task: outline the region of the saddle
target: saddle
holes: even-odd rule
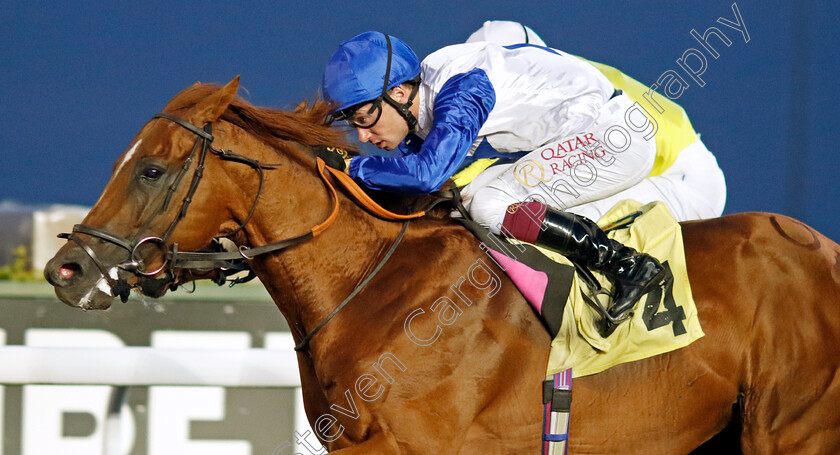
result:
[[[579,377],[597,373],[619,364],[654,356],[684,347],[703,336],[688,280],[680,226],[662,202],[656,202],[642,206],[637,201],[627,200],[618,204],[597,223],[612,239],[658,258],[668,272],[663,286],[643,296],[629,321],[614,326],[605,320],[603,314],[611,288],[609,281],[599,274],[577,268],[560,254],[513,239],[497,236],[468,220],[458,220],[480,238],[482,248],[508,275],[540,317],[553,339],[547,371],[550,376],[574,366],[574,376]]]

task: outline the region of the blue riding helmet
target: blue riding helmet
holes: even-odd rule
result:
[[[368,31],[342,43],[327,64],[323,78],[322,89],[325,100],[334,104],[333,113],[337,118],[343,118],[352,113],[352,108],[367,102],[383,99],[396,108],[406,119],[411,128],[413,117],[408,110],[415,93],[413,93],[408,103],[403,104],[397,103],[387,95],[387,91],[405,82],[417,80],[420,73],[420,61],[408,45],[400,39],[378,32]],[[411,118],[406,117],[407,113]]]

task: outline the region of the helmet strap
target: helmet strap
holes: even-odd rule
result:
[[[412,134],[416,129],[418,122],[417,118],[410,112],[410,108],[418,91],[420,79],[420,75],[411,81],[413,85],[412,91],[406,103],[399,103],[392,99],[388,94],[388,89],[390,78],[390,73],[392,57],[392,46],[390,38],[388,34],[382,33],[385,37],[387,46],[387,59],[385,75],[381,98],[396,109],[405,120],[408,126],[408,134]]]
[[[399,103],[391,98],[387,93],[382,94],[382,99],[395,108],[400,115],[405,119],[409,129],[408,134],[415,133],[418,123],[417,119],[410,110],[414,100],[418,92],[420,83],[420,78],[419,74],[416,78],[409,82],[413,84],[412,90],[406,103]]]

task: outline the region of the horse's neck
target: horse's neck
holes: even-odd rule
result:
[[[375,267],[397,235],[399,226],[382,227],[374,223],[358,223],[346,208],[342,208],[337,220],[319,236],[306,243],[292,248],[267,261],[267,277],[263,280],[290,325],[302,332],[311,329],[328,315]]]
[[[402,227],[402,222],[385,221],[371,215],[342,194],[340,198],[340,210],[336,221],[318,237],[264,260],[255,268],[298,339],[322,322],[380,263],[396,240]],[[406,312],[403,307],[412,309],[430,302],[418,298],[418,294],[433,288],[440,294],[450,293],[449,286],[458,283],[476,261],[484,260],[488,267],[493,266],[477,246],[477,241],[466,230],[444,220],[419,219],[410,223],[401,242],[376,276],[327,326],[316,338],[318,348],[330,351],[324,344],[341,341],[323,333],[335,331],[337,327],[347,327],[346,321],[368,315],[373,318],[382,313],[381,327],[386,328],[394,322],[401,324]],[[255,224],[261,228],[262,241],[271,242],[299,234],[326,219],[331,208],[323,182],[319,178],[300,182],[299,192],[308,196],[301,206],[285,201],[285,207],[266,207]],[[294,230],[282,226],[277,220],[296,216],[301,220]],[[266,195],[279,194],[289,190],[283,184],[270,182],[278,186],[266,189]]]
[[[376,265],[396,238],[401,228],[401,223],[385,221],[369,215],[343,195],[339,193],[339,213],[334,222],[318,236],[306,242],[255,261],[254,267],[269,292],[297,335],[309,330],[331,312]],[[300,235],[326,220],[334,207],[326,185],[314,172],[293,161],[288,161],[283,166],[295,168],[291,173],[297,178],[292,182],[287,181],[289,170],[284,171],[283,178],[275,178],[268,172],[262,197],[257,212],[247,227],[247,241],[252,247],[279,241]],[[283,197],[293,190],[297,197]]]

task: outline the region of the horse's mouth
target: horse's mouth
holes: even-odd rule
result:
[[[109,282],[98,269],[87,264],[80,255],[71,252],[66,254],[58,254],[48,262],[44,270],[44,276],[49,283],[54,286],[57,298],[69,306],[86,310],[92,309],[99,310],[106,309],[110,307],[114,297],[113,291]],[[117,267],[112,267],[109,272],[115,279],[118,272]]]
[[[101,274],[91,277],[78,276],[67,273],[65,265],[56,269],[46,268],[44,274],[48,282],[54,286],[57,298],[69,306],[85,310],[104,310],[109,308],[117,296],[109,281]],[[135,284],[129,285],[144,296],[152,298],[161,298],[169,289],[171,278],[166,272],[154,277],[144,277],[138,280],[135,276],[127,279]],[[117,272],[115,267],[112,271],[112,278],[117,279]]]
[[[93,286],[85,290],[78,287],[55,287],[55,292],[58,299],[69,306],[85,310],[104,310],[109,308],[113,302],[114,296],[111,294],[110,287],[104,278],[100,278]]]

